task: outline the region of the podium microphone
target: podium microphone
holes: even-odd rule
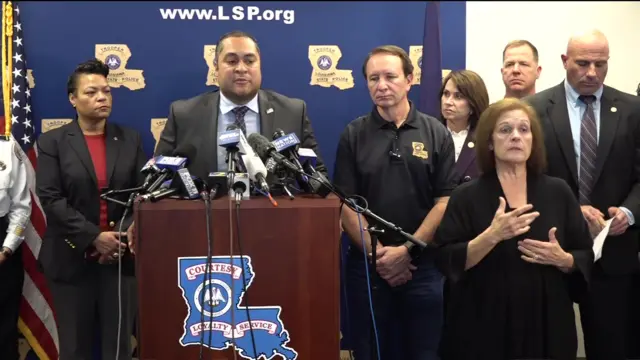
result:
[[[285,134],[283,130],[277,128],[273,135],[273,139],[272,143],[278,152],[284,155],[295,165],[302,169],[303,167],[299,160],[298,151],[300,142],[295,133]],[[306,192],[310,192],[311,190],[308,185],[309,180],[307,176],[296,172],[295,177],[299,184]]]
[[[302,169],[302,166],[299,161],[298,152],[300,142],[298,138],[295,133],[285,134],[283,130],[277,128],[273,135],[273,139],[272,143],[278,152],[279,152],[286,156],[293,163]]]
[[[209,198],[211,201],[222,195],[228,193],[229,189],[228,184],[227,174],[224,172],[213,172],[209,174],[209,181],[208,181],[210,189]]]
[[[238,154],[240,150],[239,148],[242,132],[236,125],[232,124],[226,128],[226,131],[218,133],[218,145],[226,149],[226,153],[225,160],[227,164],[227,171],[228,187],[231,187],[233,180],[233,175],[239,169],[235,169],[239,164]]]
[[[161,156],[150,158],[140,171],[140,173],[146,176],[141,187],[146,190],[151,184],[153,179],[158,176],[161,171],[155,164],[156,162]]]
[[[169,157],[163,156],[155,163],[163,172],[150,188],[146,191],[147,193],[141,196],[141,201],[150,201],[155,202],[173,195],[181,195],[185,194],[188,199],[195,199],[200,195],[199,190],[187,167],[190,160],[195,158],[196,152],[195,146],[187,143],[178,147],[173,153],[175,156]],[[168,176],[173,176],[170,184],[168,188],[162,187],[157,189]],[[202,187],[206,186],[202,180],[196,178],[196,182]]]
[[[241,131],[240,134],[240,152],[244,155],[241,155],[242,160],[249,175],[250,179],[256,183],[258,188],[267,195],[271,192],[266,181],[267,174],[267,170],[261,158],[255,153],[254,148]],[[249,137],[256,134],[252,134]]]
[[[287,159],[282,154],[278,153],[275,147],[268,139],[261,135],[256,133],[254,133],[249,136],[248,141],[251,146],[260,157],[266,159],[271,157],[277,162],[275,163],[281,164],[293,171],[297,173],[303,172],[303,170],[293,163]]]
[[[304,171],[312,175],[308,183],[311,188],[313,193],[317,194],[324,198],[325,198],[331,193],[330,182],[322,173],[316,171],[315,167],[317,160],[317,156],[313,150],[309,148],[299,148],[298,153],[299,157],[303,165],[302,167]]]
[[[145,194],[140,197],[141,202],[151,201],[152,202],[156,202],[160,200],[171,196],[179,192],[179,188],[175,187],[171,187],[167,188],[162,188],[149,193]]]

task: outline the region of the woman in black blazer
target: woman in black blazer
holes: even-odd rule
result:
[[[474,133],[479,117],[489,105],[489,96],[483,79],[475,72],[469,70],[451,71],[444,79],[439,94],[441,101],[441,114],[440,118],[451,134],[454,142],[456,164],[454,169],[458,185],[476,178],[481,174],[476,162],[475,138]]]
[[[122,205],[100,199],[103,189],[127,189],[139,186],[143,181],[140,171],[146,160],[140,135],[135,130],[115,124],[107,120],[111,112],[112,97],[107,78],[110,69],[96,58],[77,66],[69,78],[67,88],[70,102],[77,112],[76,121],[41,135],[38,141],[39,157],[36,178],[37,192],[47,219],[47,229],[38,259],[51,291],[58,328],[61,360],[88,360],[92,358],[92,346],[96,330],[101,333],[102,359],[115,359],[119,340],[119,359],[131,359],[132,350],[130,342],[137,306],[133,259],[126,249],[126,240],[119,231],[125,232],[132,221],[131,210],[120,225],[124,209]],[[118,296],[118,261],[122,261],[122,323],[118,340],[119,301]],[[126,202],[129,196],[125,194],[117,199]]]

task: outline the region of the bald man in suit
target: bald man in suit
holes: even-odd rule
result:
[[[579,200],[583,214],[594,234],[600,232],[606,219],[613,219],[602,252],[602,258],[595,263],[587,297],[580,300],[580,311],[585,341],[586,356],[590,360],[625,360],[625,332],[631,276],[638,267],[638,229],[636,223],[640,218],[640,99],[603,84],[608,70],[609,46],[607,39],[601,32],[595,30],[572,36],[562,59],[566,72],[566,78],[562,83],[526,99],[536,110],[543,126],[548,160],[548,174],[565,180]]]

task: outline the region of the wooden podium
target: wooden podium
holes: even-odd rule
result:
[[[140,360],[198,360],[200,351],[200,331],[204,333],[206,345],[211,332],[213,346],[227,349],[214,351],[205,346],[203,358],[217,360],[239,358],[254,357],[250,332],[242,318],[247,318],[247,299],[257,353],[269,350],[275,336],[289,341],[281,345],[291,350],[280,356],[269,353],[259,359],[338,360],[340,355],[339,292],[340,253],[339,200],[333,196],[325,199],[297,197],[293,200],[277,197],[278,207],[274,207],[265,197],[243,200],[240,207],[240,239],[239,243],[235,203],[224,197],[211,202],[213,250],[215,269],[211,274],[214,284],[204,288],[202,270],[206,268],[207,244],[205,203],[201,200],[180,200],[166,199],[156,203],[137,203],[135,216],[137,236],[136,269],[138,284],[139,317],[138,356]],[[234,303],[237,294],[243,290],[236,276],[241,269],[239,245],[250,265],[244,264],[245,275],[252,275],[246,294],[239,296],[240,303]],[[209,309],[209,314],[223,314],[206,318],[203,331],[199,309]],[[236,334],[228,329],[245,327]],[[235,267],[218,265],[232,261]],[[288,333],[283,334],[277,320]],[[197,335],[198,341],[194,345],[193,337]],[[279,312],[279,320],[272,316]]]

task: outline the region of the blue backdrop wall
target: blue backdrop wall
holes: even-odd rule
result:
[[[166,118],[170,103],[177,99],[190,97],[216,88],[206,84],[209,69],[204,56],[204,45],[214,45],[223,33],[233,30],[242,30],[254,34],[259,42],[262,54],[263,87],[306,101],[324,159],[332,173],[338,137],[348,122],[371,109],[372,104],[361,72],[362,62],[369,51],[378,45],[395,44],[409,51],[410,46],[422,45],[425,8],[425,2],[342,2],[20,2],[26,56],[35,81],[35,87],[32,91],[32,105],[36,127],[40,132],[42,119],[72,118],[75,114],[66,96],[66,79],[77,64],[96,55],[96,44],[111,44],[126,45],[131,53],[125,68],[142,71],[145,87],[135,90],[122,86],[113,89],[114,107],[110,120],[133,127],[142,134],[146,153],[151,156],[155,143],[151,130],[151,118]],[[444,69],[465,69],[465,2],[441,2],[442,63]],[[309,84],[313,68],[308,56],[309,45],[335,45],[342,53],[337,69],[352,70],[354,86],[346,90]],[[273,14],[265,10],[291,10],[280,14],[280,20],[263,20]],[[246,14],[240,21],[232,18],[235,5]],[[190,13],[193,19],[179,19],[190,9],[203,11]],[[409,97],[417,101],[419,87],[415,85]],[[252,7],[259,10],[250,21],[246,16]],[[216,14],[217,20],[197,19]],[[220,8],[229,19],[220,21]],[[171,13],[175,15],[173,20],[165,18]]]

